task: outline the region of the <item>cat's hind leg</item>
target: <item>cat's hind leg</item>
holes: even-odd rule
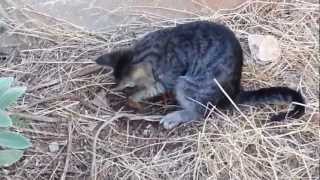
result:
[[[177,111],[170,113],[166,115],[161,119],[160,124],[162,124],[165,129],[171,129],[182,123],[190,122],[196,120],[200,119],[202,115],[201,106],[200,104],[196,102],[198,98],[197,97],[198,92],[197,91],[197,87],[191,84],[193,84],[192,82],[188,82],[184,77],[180,77],[177,82],[175,89],[176,98],[178,102],[182,108],[182,110]]]
[[[182,123],[185,123],[197,120],[199,120],[203,117],[206,110],[207,103],[209,102],[214,105],[217,105],[226,100],[226,98],[222,92],[217,85],[210,76],[200,76],[199,75],[197,79],[190,77],[183,76],[178,78],[175,88],[176,99],[182,108],[182,110],[173,112],[168,114],[161,119],[160,123],[167,129],[171,129]],[[222,83],[227,84],[226,82],[221,81]]]

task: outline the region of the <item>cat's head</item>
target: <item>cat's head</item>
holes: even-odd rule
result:
[[[147,63],[143,63],[133,64],[132,61],[134,54],[133,50],[129,48],[124,49],[119,49],[103,55],[99,57],[95,60],[98,65],[110,67],[113,69],[113,74],[115,78],[117,85],[116,90],[120,90],[124,89],[128,87],[140,87],[148,85],[148,83],[153,83],[154,79],[151,68],[151,65]]]

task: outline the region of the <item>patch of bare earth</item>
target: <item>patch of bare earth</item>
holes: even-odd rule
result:
[[[51,19],[51,25],[38,24],[37,28],[29,28],[28,23],[33,23],[32,19],[24,24],[19,24],[7,18],[10,33],[28,37],[39,44],[36,48],[20,50],[1,59],[1,76],[15,76],[19,84],[28,86],[28,92],[18,105],[12,109],[25,123],[16,127],[16,130],[22,132],[32,139],[33,147],[27,150],[23,159],[11,167],[0,169],[1,179],[158,179],[316,179],[319,174],[319,104],[319,5],[300,1],[268,2],[261,1],[257,2],[250,1],[232,10],[212,12],[210,15],[185,19],[158,19],[155,23],[146,16],[145,23],[137,24],[124,24],[104,33],[91,33],[78,29],[67,22]],[[110,91],[113,83],[110,73],[104,71],[93,64],[92,60],[104,52],[116,47],[127,46],[142,34],[161,28],[199,19],[204,19],[224,23],[234,30],[241,42],[244,49],[246,62],[243,72],[243,87],[254,88],[284,85],[300,90],[306,99],[306,115],[299,119],[289,119],[283,122],[271,123],[266,121],[269,115],[287,108],[278,106],[240,107],[241,113],[235,109],[227,111],[223,110],[210,111],[209,116],[203,121],[181,126],[171,131],[164,130],[157,122],[162,115],[174,107],[170,101],[165,106],[161,99],[144,104],[145,110],[137,112],[128,107],[124,93]],[[279,40],[282,53],[280,60],[262,65],[254,62],[248,48],[247,38],[249,34],[271,34]],[[26,7],[21,13],[29,11]]]

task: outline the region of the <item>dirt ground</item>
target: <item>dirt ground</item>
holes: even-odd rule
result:
[[[120,10],[127,13],[124,17],[131,17],[130,21],[119,21],[105,28],[93,30],[82,21],[73,23],[66,19],[57,18],[50,15],[51,11],[43,12],[17,3],[15,8],[10,8],[8,1],[2,1],[0,11],[0,52],[7,54],[0,58],[2,62],[0,68],[1,77],[8,76],[16,77],[17,84],[27,86],[27,94],[10,111],[21,118],[13,129],[27,135],[32,141],[32,147],[27,150],[23,159],[12,166],[0,169],[0,179],[128,179],[132,180],[147,179],[315,179],[319,177],[320,144],[319,129],[319,26],[320,17],[319,4],[313,2],[295,1],[249,1],[230,10],[220,10],[204,8],[198,15],[190,9],[182,11],[162,7],[172,13],[183,12],[177,17],[160,16],[148,7],[140,7],[139,11],[128,8]],[[280,111],[284,111],[289,107],[264,105],[258,107],[240,106],[240,112],[235,109],[225,110],[213,109],[208,106],[209,114],[203,121],[190,123],[169,131],[159,126],[158,121],[166,113],[177,107],[172,99],[164,102],[163,98],[155,99],[151,102],[145,102],[143,111],[137,111],[129,107],[124,93],[111,91],[113,80],[109,71],[97,67],[92,60],[103,53],[114,48],[126,46],[145,34],[156,29],[174,26],[178,23],[188,22],[196,20],[208,20],[222,23],[228,26],[236,33],[244,50],[245,65],[243,71],[243,86],[247,89],[283,85],[299,90],[306,99],[306,114],[299,119],[288,119],[282,122],[270,122],[266,121],[270,115]],[[253,59],[248,47],[248,38],[250,34],[274,35],[279,41],[282,54],[279,60],[263,64],[258,63]],[[102,13],[96,9],[97,14]]]
[[[234,8],[246,0],[226,0],[222,1],[216,0],[202,0],[198,1],[190,0],[175,0],[174,2],[171,0],[107,0],[96,0],[92,1],[82,0],[73,1],[61,0],[48,1],[30,0],[25,0],[25,3],[29,5],[39,12],[47,14],[54,17],[62,19],[84,28],[94,31],[106,31],[106,29],[122,24],[145,22],[143,18],[147,18],[150,20],[158,20],[162,18],[170,19],[194,17],[196,15],[202,15],[210,13],[210,11],[227,8]]]

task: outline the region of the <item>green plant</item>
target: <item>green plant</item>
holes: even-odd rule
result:
[[[24,150],[32,145],[31,144],[30,140],[19,133],[10,131],[10,127],[12,127],[12,120],[5,110],[10,105],[11,105],[17,101],[19,97],[20,97],[25,93],[26,89],[25,87],[11,87],[12,83],[15,80],[11,77],[7,78],[0,78],[0,167],[5,167],[11,165],[17,161],[22,158]]]

